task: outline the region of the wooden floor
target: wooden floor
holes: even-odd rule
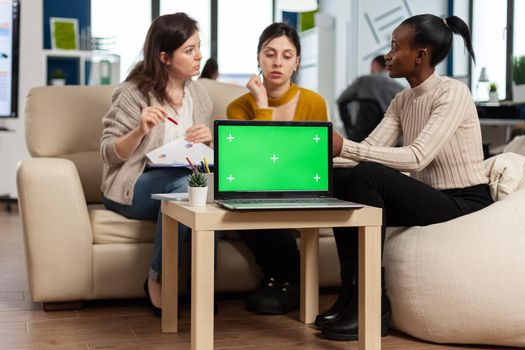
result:
[[[144,300],[135,300],[92,302],[82,309],[75,311],[66,311],[44,312],[41,304],[32,302],[28,292],[23,251],[22,232],[18,214],[14,212],[8,214],[0,203],[0,349],[52,350],[123,349],[189,349],[189,306],[183,306],[178,334],[161,334],[160,329],[160,319],[153,317]],[[336,342],[323,339],[315,328],[298,322],[298,312],[280,316],[257,315],[244,310],[242,299],[218,300],[219,313],[215,318],[215,349],[289,349],[319,350],[338,349],[357,349],[357,342]],[[497,349],[493,347],[442,346],[420,341],[400,333],[394,333],[382,340],[382,349],[425,350],[458,349]],[[321,309],[328,307],[335,297],[334,295],[321,295]]]

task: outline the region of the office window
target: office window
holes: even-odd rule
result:
[[[200,39],[201,39],[201,50],[203,58],[201,65],[201,70],[205,62],[210,57],[211,43],[211,0],[194,0],[190,1],[186,0],[160,0],[160,15],[179,12],[183,12],[194,19],[198,22]]]
[[[507,25],[507,0],[498,1],[497,5],[491,0],[475,0],[473,4],[473,45],[476,56],[476,64],[472,66],[473,97],[477,101],[488,101],[488,89],[489,83],[493,82],[497,83],[499,99],[506,99],[506,71],[507,67],[505,54],[507,49],[506,31]],[[485,68],[486,75],[488,82],[480,81],[482,68]]]
[[[273,7],[272,0],[260,0],[256,1],[236,0],[218,0],[218,61],[221,80],[234,82],[245,85],[250,75],[257,73],[257,46],[259,37],[263,29],[272,23],[272,15]]]
[[[513,56],[520,56],[525,55],[525,40],[523,40],[523,33],[525,33],[525,21],[523,20],[523,16],[525,13],[525,0],[514,0],[514,19],[513,24],[514,28],[513,29],[514,36],[513,37]]]
[[[120,78],[122,82],[125,79],[130,69],[142,56],[142,49],[147,31],[151,22],[151,0],[136,0],[132,1],[124,0],[114,0],[110,1],[100,0],[91,0],[91,10],[92,36],[108,38],[108,40],[114,42],[111,52],[120,55]]]

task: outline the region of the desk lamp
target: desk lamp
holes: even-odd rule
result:
[[[478,81],[476,85],[476,93],[477,101],[484,101],[488,100],[488,86],[489,80],[486,67],[482,67]],[[480,94],[480,89],[479,91],[480,83],[485,89],[481,91],[485,92]]]

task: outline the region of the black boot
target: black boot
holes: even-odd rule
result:
[[[300,288],[298,284],[291,282],[285,282],[277,281],[276,283],[277,287],[271,293],[261,296],[255,308],[256,311],[261,313],[278,315],[279,314],[286,314],[299,308],[300,300]]]
[[[354,277],[348,281],[343,283],[338,297],[334,304],[326,311],[316,316],[315,325],[320,330],[326,322],[334,319],[338,317],[346,308],[350,301],[353,294],[357,294],[356,284],[356,278]]]
[[[269,277],[264,276],[259,283],[255,291],[248,296],[246,300],[246,308],[249,310],[256,310],[258,304],[260,299],[272,293],[276,290],[277,286],[275,278]]]
[[[356,287],[356,293],[352,293],[351,298],[347,306],[339,316],[325,323],[322,328],[321,334],[326,338],[334,340],[342,340],[349,341],[358,340],[358,300],[357,285]],[[388,335],[388,324],[391,314],[391,310],[390,303],[386,295],[386,290],[383,277],[382,282],[381,313],[381,336],[384,337]]]

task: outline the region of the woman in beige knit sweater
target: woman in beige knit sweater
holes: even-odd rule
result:
[[[198,82],[192,81],[191,77],[199,74],[201,58],[200,43],[197,22],[182,12],[158,17],[149,28],[143,50],[144,58],[132,69],[125,82],[114,91],[112,98],[112,106],[103,119],[104,130],[101,142],[101,153],[104,163],[102,187],[104,204],[107,208],[130,218],[157,220],[154,249],[150,272],[144,288],[149,297],[155,315],[161,316],[161,290],[159,280],[161,269],[162,230],[160,210],[160,202],[151,198],[152,193],[187,192],[187,176],[192,172],[185,168],[157,168],[149,167],[146,153],[179,137],[183,137],[189,142],[210,144],[212,137],[209,126],[212,104],[207,92]]]
[[[484,171],[480,126],[474,102],[467,86],[456,80],[435,74],[435,66],[447,56],[451,46],[453,33],[461,34],[469,53],[474,58],[469,29],[463,21],[454,15],[445,19],[429,14],[410,17],[401,23],[392,34],[390,51],[385,57],[390,77],[406,79],[411,86],[395,96],[378,127],[361,143],[345,140],[339,134],[334,133],[333,149],[334,155],[359,163],[354,168],[337,171],[334,181],[334,189],[337,197],[383,208],[383,238],[386,226],[406,226],[427,225],[447,221],[481,209],[492,203],[487,178]],[[334,229],[341,263],[342,288],[339,298],[329,310],[317,317],[316,324],[327,338],[339,340],[356,340],[358,335],[357,262],[357,235],[354,229]],[[389,302],[383,288],[382,305],[382,336],[387,335],[390,312]],[[403,147],[392,147],[402,137]],[[411,176],[403,175],[401,171],[410,172]]]

